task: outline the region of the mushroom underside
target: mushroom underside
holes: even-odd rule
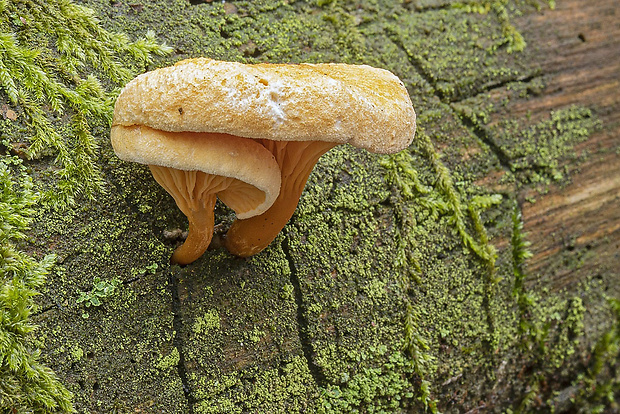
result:
[[[281,185],[280,192],[276,200],[268,210],[261,214],[247,219],[239,219],[234,222],[221,243],[225,246],[230,253],[242,257],[247,257],[258,253],[267,247],[277,236],[287,223],[294,213],[308,178],[318,159],[337,144],[332,142],[316,141],[274,141],[262,139],[258,141],[274,155],[281,171]]]
[[[251,185],[234,178],[219,176],[198,171],[186,171],[173,168],[154,165],[148,165],[155,179],[174,199],[180,210],[187,216],[189,223],[189,231],[188,236],[184,243],[176,249],[171,258],[171,262],[182,265],[190,263],[200,257],[209,246],[213,235],[215,202],[218,197],[228,206],[241,216],[264,202],[266,193]]]

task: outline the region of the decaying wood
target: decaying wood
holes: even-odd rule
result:
[[[547,13],[530,15],[520,21],[519,25],[529,36],[530,46],[536,49],[543,74],[549,75],[549,83],[540,95],[509,106],[506,111],[520,118],[529,112],[533,121],[552,110],[576,104],[594,107],[603,127],[577,148],[578,153],[584,151],[595,154],[577,166],[569,184],[565,186],[554,186],[534,203],[523,203],[523,216],[534,254],[528,265],[529,271],[535,274],[544,274],[543,278],[555,289],[564,288],[598,272],[616,272],[620,278],[620,152],[620,9],[616,0],[587,1],[559,1],[556,10]],[[594,260],[587,260],[582,267],[554,265],[563,250],[573,251],[586,249]],[[531,192],[525,192],[522,197],[533,196]],[[608,149],[602,155],[600,149]]]
[[[218,412],[421,411],[436,404],[446,414],[544,410],[568,413],[590,405],[587,399],[595,393],[593,363],[602,360],[596,347],[617,329],[607,298],[620,298],[620,9],[617,0],[558,0],[555,9],[531,7],[531,1],[490,2],[524,11],[508,18],[528,44],[524,52],[507,53],[499,15],[464,12],[449,0],[325,2],[211,2],[173,0],[144,2],[138,7],[121,2],[90,1],[106,27],[140,37],[146,25],[176,50],[162,65],[198,54],[220,59],[275,61],[347,61],[380,65],[398,74],[407,86],[419,116],[419,136],[427,136],[431,149],[412,148],[395,161],[340,147],[321,159],[291,223],[264,253],[243,261],[213,250],[186,268],[168,265],[186,220],[146,170],[117,160],[102,133],[101,164],[110,190],[89,206],[37,218],[30,250],[40,255],[55,253],[59,262],[39,300],[45,310],[34,319],[41,325],[45,359],[72,392],[79,411],[194,413]],[[558,156],[563,178],[533,183],[521,181],[509,153],[514,136],[500,133],[506,121],[517,120],[523,131],[574,105],[590,112],[598,127],[571,149],[575,156]],[[85,308],[76,298],[93,287],[93,277],[121,280],[118,290],[98,307]],[[511,216],[520,212],[533,256],[521,264],[513,236],[519,231]],[[464,242],[463,231],[482,245],[487,235],[499,253],[496,264]],[[608,355],[600,374],[604,384],[618,384],[616,355]],[[439,180],[461,204],[461,234],[445,189],[437,190]],[[466,203],[481,195],[489,202],[475,223],[476,210]],[[218,206],[215,218],[227,228],[232,217]],[[471,109],[491,105],[490,113]],[[586,280],[591,293],[581,292]]]

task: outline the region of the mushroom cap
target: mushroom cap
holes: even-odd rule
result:
[[[262,213],[271,206],[279,194],[281,183],[281,173],[274,156],[260,144],[251,140],[223,134],[185,132],[173,132],[163,131],[140,125],[129,126],[115,125],[111,131],[111,142],[117,156],[123,160],[152,165],[156,165],[186,171],[200,171],[213,175],[233,178],[262,192],[264,196],[253,191],[253,198],[239,202],[231,190],[224,191],[219,197],[236,212],[238,217],[243,219]],[[240,188],[236,185],[235,192]]]
[[[259,64],[251,65],[199,58],[180,61],[176,65],[159,69],[140,75],[125,86],[116,102],[113,125],[143,125],[163,131],[186,131],[220,133],[249,138],[269,139],[279,141],[325,141],[339,143],[347,143],[379,153],[393,153],[407,147],[414,137],[416,116],[408,93],[401,81],[389,71],[364,65],[332,64]]]

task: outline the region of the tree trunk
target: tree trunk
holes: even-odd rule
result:
[[[95,200],[58,212],[41,205],[27,248],[35,255],[56,253],[58,262],[39,301],[38,334],[46,362],[73,394],[78,412],[164,412],[168,413],[259,412],[433,412],[455,413],[502,412],[616,412],[620,395],[618,356],[620,345],[620,30],[617,0],[558,0],[555,10],[528,2],[476,2],[476,7],[445,0],[329,2],[229,2],[145,1],[138,4],[89,0],[106,29],[140,37],[148,28],[175,50],[155,63],[159,67],[193,55],[227,60],[285,62],[345,61],[387,68],[399,76],[408,88],[418,116],[417,139],[407,151],[391,156],[379,156],[349,147],[337,147],[322,157],[309,179],[294,217],[268,249],[245,260],[214,249],[187,267],[169,266],[169,256],[179,242],[175,229],[186,230],[186,219],[145,167],[118,161],[108,142],[108,130],[101,130],[100,164],[107,187]],[[95,294],[95,278],[115,287],[95,303],[77,298]],[[214,220],[226,228],[232,220],[231,212],[218,205]],[[32,163],[34,170],[50,169],[43,160]]]

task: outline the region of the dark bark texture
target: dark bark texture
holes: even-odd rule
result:
[[[104,28],[136,38],[151,30],[174,51],[156,61],[153,67],[196,56],[248,62],[340,62],[369,64],[391,70],[404,81],[418,114],[418,135],[410,148],[396,155],[380,156],[343,145],[323,155],[310,177],[295,215],[271,246],[253,258],[239,259],[214,249],[187,267],[171,266],[168,260],[188,222],[171,199],[154,181],[146,167],[124,163],[114,156],[105,128],[93,132],[100,140],[98,159],[106,189],[93,200],[58,212],[42,205],[24,249],[36,256],[55,252],[58,260],[38,301],[42,310],[34,317],[44,360],[73,394],[77,411],[94,413],[383,412],[499,413],[504,412],[617,412],[620,387],[620,6],[617,0],[489,1],[410,0],[310,1],[89,1]],[[95,277],[116,287],[96,307],[77,300],[92,289]],[[218,204],[214,221],[225,229],[234,218],[231,212]],[[36,176],[52,168],[43,159],[30,162]]]

